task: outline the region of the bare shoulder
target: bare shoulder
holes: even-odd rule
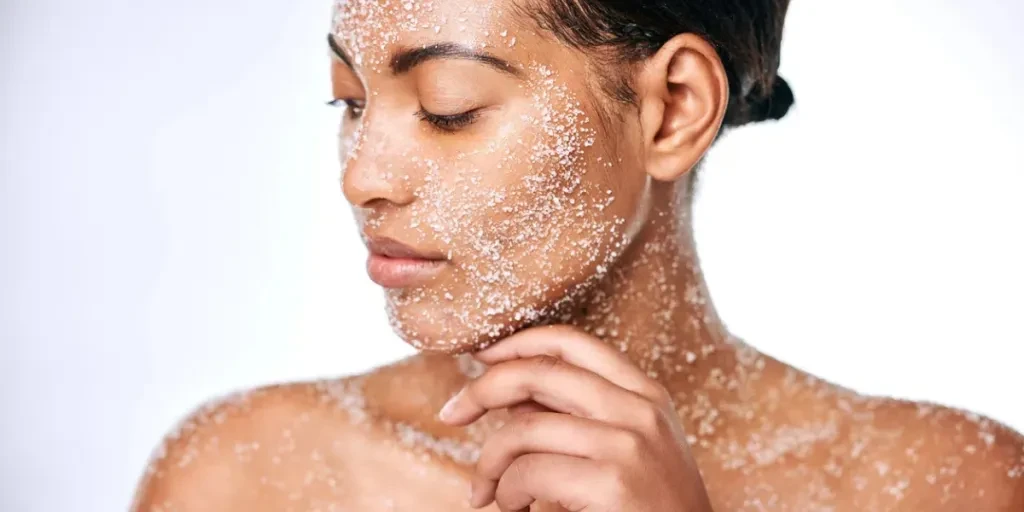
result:
[[[862,509],[907,510],[970,510],[1015,511],[1024,510],[1024,437],[1003,424],[973,413],[932,404],[885,399],[871,399],[855,412],[848,432],[850,452],[847,479],[849,491]]]
[[[326,382],[283,385],[258,389],[211,402],[199,408],[169,434],[153,456],[135,496],[132,512],[231,511],[287,510],[298,501],[330,500],[345,489],[353,460],[362,457],[372,433],[372,420],[368,418],[361,387],[363,376]]]

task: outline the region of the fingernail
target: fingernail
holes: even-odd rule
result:
[[[458,393],[448,400],[441,410],[439,414],[439,418],[443,421],[448,421],[451,417],[452,413],[454,412],[458,402],[464,391],[464,388],[458,392]]]

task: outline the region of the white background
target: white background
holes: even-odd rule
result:
[[[325,39],[330,1],[3,0],[0,16],[0,169],[0,511],[123,511],[151,449],[166,430],[193,406],[215,395],[260,384],[358,372],[409,352],[387,329],[381,295],[363,274],[363,253],[339,189],[334,139],[337,110],[330,109]],[[796,91],[798,106],[784,122],[736,131],[712,153],[699,203],[698,236],[714,298],[733,330],[763,350],[841,384],[862,390],[969,407],[1024,430],[1022,233],[1024,178],[1024,35],[1024,3],[1014,0],[794,0],[787,26],[782,72]]]

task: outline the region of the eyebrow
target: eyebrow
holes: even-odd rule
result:
[[[353,61],[347,54],[338,44],[332,34],[328,32],[327,37],[328,44],[333,55],[339,59],[350,68],[354,68]]]
[[[522,79],[523,75],[521,71],[509,62],[501,58],[457,43],[446,42],[432,44],[416,48],[406,48],[400,50],[392,56],[389,66],[392,73],[398,75],[407,73],[417,66],[432,60],[443,59],[455,59],[476,61],[489,66],[503,73]],[[327,37],[329,46],[334,55],[350,67],[353,67],[352,60],[338,44],[331,33]]]

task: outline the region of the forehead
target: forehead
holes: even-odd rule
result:
[[[483,49],[512,48],[524,39],[519,35],[525,21],[513,0],[336,0],[333,7],[332,32],[359,66],[380,66],[395,46],[416,46],[442,41],[449,41]]]

